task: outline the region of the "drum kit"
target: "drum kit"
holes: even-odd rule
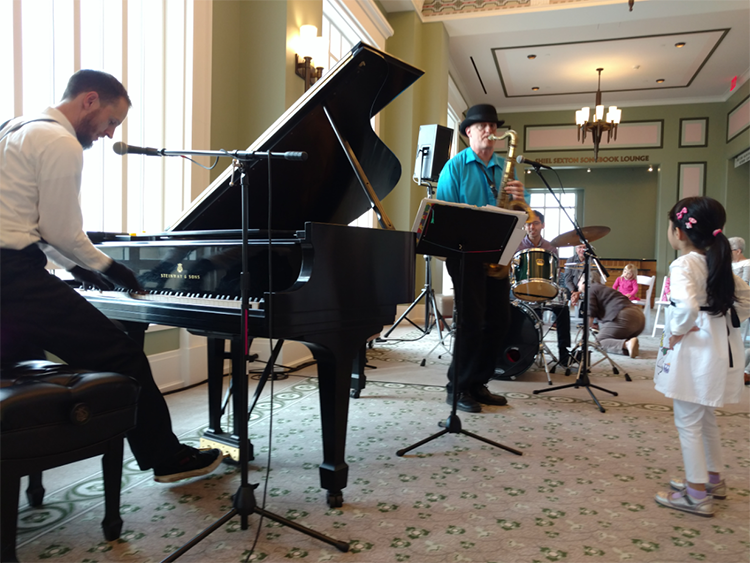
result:
[[[544,342],[544,323],[539,313],[556,310],[569,305],[564,289],[558,281],[558,257],[543,248],[529,248],[518,251],[511,262],[511,300],[510,323],[506,339],[499,348],[494,379],[514,379],[528,370],[535,361],[544,366],[549,381],[549,369],[543,354],[548,353],[556,366],[557,359]],[[560,235],[550,242],[555,247],[575,246],[580,243],[579,234],[574,230]],[[610,227],[593,226],[581,228],[584,235],[590,242],[601,238],[610,232]]]

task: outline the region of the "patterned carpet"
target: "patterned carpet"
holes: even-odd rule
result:
[[[316,379],[295,377],[273,399],[272,472],[263,484],[269,448],[268,421],[271,402],[261,402],[250,423],[250,437],[257,453],[250,472],[250,483],[261,483],[255,494],[260,505],[265,497],[267,510],[349,544],[349,553],[266,519],[251,514],[247,531],[236,516],[179,559],[188,562],[287,561],[297,559],[338,562],[504,562],[543,563],[686,562],[737,563],[750,561],[750,444],[747,412],[721,408],[720,417],[729,494],[710,520],[658,507],[652,499],[681,468],[681,456],[668,404],[630,391],[617,397],[599,396],[607,413],[598,413],[584,389],[541,394],[530,392],[546,376],[530,374],[531,382],[503,382],[501,389],[510,401],[508,407],[489,407],[480,415],[460,414],[464,429],[524,453],[520,457],[466,435],[448,433],[400,457],[395,452],[440,431],[436,424],[448,415],[443,386],[385,382],[389,367],[399,363],[417,365],[437,340],[433,337],[414,344],[378,344],[367,356],[376,366],[360,399],[351,401],[347,449],[350,472],[342,508],[329,509],[319,485],[320,437]],[[157,484],[131,460],[126,460],[122,496],[123,534],[119,541],[105,542],[99,524],[103,514],[100,475],[87,475],[71,486],[49,494],[42,509],[21,508],[18,556],[21,561],[86,562],[158,562],[227,512],[240,480],[236,468],[223,466],[208,478],[190,480],[170,486]],[[649,366],[639,368],[628,358],[633,383],[618,377],[603,381],[627,390],[648,385]],[[444,369],[436,354],[429,357],[426,365]],[[203,428],[197,428],[188,438],[196,445]]]

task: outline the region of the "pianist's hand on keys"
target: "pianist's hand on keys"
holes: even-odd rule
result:
[[[113,260],[109,267],[103,272],[104,276],[117,285],[136,292],[144,293],[144,290],[138,281],[134,273],[127,267]]]

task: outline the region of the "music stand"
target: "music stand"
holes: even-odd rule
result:
[[[523,234],[518,225],[522,217],[524,222],[526,213],[495,208],[484,208],[427,199],[422,201],[415,228],[417,235],[417,251],[424,254],[459,259],[462,280],[461,293],[464,287],[463,280],[465,259],[478,259],[484,262],[508,263]],[[522,452],[462,429],[461,421],[456,413],[459,393],[454,388],[451,412],[448,418],[438,424],[442,430],[408,447],[397,451],[395,455],[400,456],[447,433],[463,434],[520,456]],[[461,310],[464,296],[458,294],[456,304],[458,320],[456,324],[457,335],[461,333],[463,321]],[[457,350],[454,358],[457,363],[460,356]],[[461,341],[457,339],[454,346],[460,347]],[[460,370],[457,364],[454,374]],[[472,228],[461,228],[469,224]]]

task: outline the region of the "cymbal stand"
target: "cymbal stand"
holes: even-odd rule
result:
[[[377,341],[385,341],[395,328],[404,320],[408,321],[414,327],[421,332],[421,335],[413,340],[418,340],[431,332],[433,326],[437,325],[440,343],[443,343],[444,339],[442,327],[444,322],[443,316],[439,310],[432,285],[432,256],[428,255],[424,255],[425,265],[425,284],[420,294],[388,330],[383,336],[377,339]],[[408,317],[409,314],[423,298],[425,298],[425,319],[423,327],[416,324]],[[423,147],[420,151],[420,164],[419,168],[420,174],[417,180],[417,184],[427,188],[427,198],[433,198],[434,194],[434,188],[429,182],[423,181],[421,176],[422,166],[421,162],[428,147]],[[435,320],[431,321],[434,314]]]
[[[453,390],[453,397],[451,409],[451,413],[447,419],[438,423],[442,430],[412,445],[397,451],[396,455],[400,457],[412,450],[421,446],[447,433],[463,434],[491,445],[521,456],[522,452],[513,448],[497,443],[474,433],[464,430],[462,427],[461,421],[457,415],[457,407],[459,394],[456,389],[454,383]],[[458,315],[458,320],[455,326],[459,335],[463,324],[461,312],[461,307],[462,301],[460,298],[457,303]],[[460,293],[463,293],[464,283],[463,284],[464,272],[464,253],[460,254],[460,268],[461,276]],[[453,372],[455,376],[459,371],[459,367],[458,362]],[[457,362],[460,356],[457,351],[455,357]],[[457,340],[455,344],[460,347],[460,340]]]
[[[254,513],[270,519],[334,546],[340,551],[347,552],[349,548],[349,543],[334,539],[270,512],[258,506],[253,492],[260,485],[248,483],[248,465],[249,461],[247,424],[239,424],[237,428],[241,482],[237,491],[233,496],[233,508],[220,518],[162,561],[162,563],[174,561],[238,514],[242,531],[248,529],[248,516]],[[245,171],[248,161],[258,160],[259,156],[268,158],[268,171],[269,185],[271,180],[270,158],[287,158],[281,153],[258,153],[242,152],[242,157],[236,155],[241,151],[230,153],[220,151],[201,151],[200,155],[209,153],[213,156],[237,156],[241,175],[242,217],[242,261],[241,284],[241,335],[248,335],[248,316],[250,292],[250,283],[248,251],[249,245],[249,179]],[[232,377],[235,399],[236,416],[248,412],[248,381],[246,373],[237,373],[233,372]],[[265,380],[273,369],[273,358],[267,364],[263,374]],[[247,359],[249,352],[249,341],[244,337],[242,352]],[[267,309],[269,324],[273,312]],[[270,299],[266,306],[271,307]]]

